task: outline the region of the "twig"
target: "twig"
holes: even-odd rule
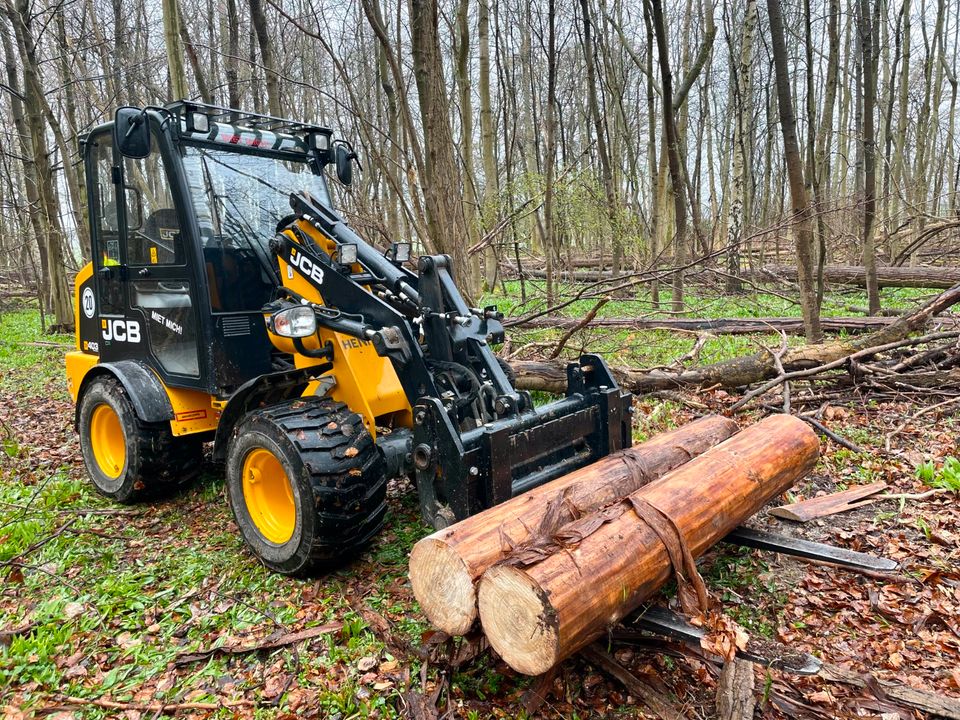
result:
[[[22,565],[21,561],[27,556],[60,536],[76,522],[77,518],[72,518],[64,523],[52,534],[34,543],[18,554],[0,563],[0,566]]]
[[[597,313],[609,300],[609,298],[601,298],[587,314],[586,316],[572,327],[562,336],[549,356],[552,359],[558,358],[565,345],[574,334],[589,324],[595,317]]]
[[[638,696],[652,710],[665,720],[682,720],[682,717],[661,694],[623,667],[599,645],[594,644],[580,651],[587,661],[611,675],[623,684],[631,694]]]
[[[117,710],[132,710],[142,712],[174,712],[182,710],[217,710],[223,708],[246,707],[252,706],[254,702],[246,700],[214,703],[196,702],[172,703],[126,703],[100,699],[91,699],[60,695],[61,701],[70,705],[90,705],[106,709]]]
[[[864,453],[865,451],[857,445],[847,440],[834,432],[818,421],[808,416],[800,414],[796,416],[812,426],[831,440],[839,445],[856,453]]]
[[[191,653],[183,653],[177,656],[174,662],[175,666],[181,666],[209,658],[217,654],[236,655],[273,650],[342,629],[342,623],[334,622],[283,635],[274,634],[257,643],[250,645],[227,645],[210,648]]]
[[[900,434],[909,424],[928,412],[935,410],[942,407],[960,402],[960,395],[936,404],[924,408],[910,416],[900,425],[885,437],[885,448],[889,453],[892,438]]]
[[[877,495],[875,499],[906,500],[922,500],[937,495],[952,492],[952,490],[945,488],[938,488],[919,493],[893,493]]]

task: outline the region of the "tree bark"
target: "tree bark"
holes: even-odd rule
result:
[[[476,583],[485,570],[506,556],[511,548],[529,540],[532,534],[551,534],[562,525],[602,506],[619,500],[732,436],[738,429],[734,421],[717,416],[708,416],[680,428],[661,434],[644,443],[606,458],[471,517],[420,540],[414,547],[410,557],[409,574],[415,595],[424,613],[435,627],[451,635],[462,635],[470,629],[476,617]]]
[[[822,334],[819,325],[819,314],[813,268],[814,254],[813,217],[803,177],[803,166],[798,144],[783,24],[779,0],[767,0],[769,20],[776,78],[778,107],[784,147],[784,161],[787,167],[794,223],[793,231],[798,268],[798,279],[807,341],[813,343],[821,342]]]
[[[681,166],[679,142],[677,131],[672,86],[672,77],[666,25],[661,0],[651,0],[654,30],[657,42],[663,101],[663,120],[665,141],[674,200],[676,230],[674,240],[674,265],[678,268],[673,276],[672,295],[672,311],[681,313],[684,309],[683,290],[683,272],[681,268],[686,261],[686,226],[687,222],[686,209],[687,204],[684,176]]]
[[[740,246],[745,222],[746,166],[748,161],[746,145],[747,125],[747,108],[751,106],[751,90],[752,60],[754,36],[757,25],[757,0],[747,0],[742,31],[739,61],[734,67],[736,78],[736,94],[734,98],[734,131],[732,153],[732,196],[729,214],[729,223],[727,235],[728,275],[726,286],[727,291],[733,293],[743,292],[743,285],[740,275]]]
[[[251,14],[251,24],[255,33],[260,52],[261,62],[263,66],[268,99],[269,113],[276,117],[283,117],[283,109],[273,48],[263,7],[262,0],[248,0]]]
[[[467,229],[461,201],[462,184],[448,112],[449,108],[444,77],[438,25],[439,15],[437,0],[409,0],[410,30],[414,72],[423,128],[423,143],[425,150],[425,172],[421,180],[425,200],[431,247],[432,251],[451,255],[456,276],[468,296],[474,295],[467,270]]]
[[[876,208],[876,140],[875,121],[877,68],[876,23],[879,18],[879,7],[872,12],[869,0],[858,0],[858,21],[860,32],[862,56],[861,69],[862,74],[863,114],[862,142],[864,162],[864,193],[862,239],[869,314],[876,315],[881,309],[878,283],[874,231]]]
[[[537,676],[602,634],[605,628],[639,606],[671,578],[672,556],[698,557],[767,502],[788,489],[815,466],[819,456],[819,442],[813,430],[800,419],[787,415],[774,415],[756,424],[619,502],[570,524],[540,543],[516,549],[507,560],[488,569],[481,579],[478,594],[479,613],[486,637],[505,662],[518,672]],[[690,579],[694,570],[685,562],[675,570]]]
[[[190,95],[184,65],[184,55],[180,28],[181,20],[177,0],[162,0],[163,24],[171,95],[175,99],[189,99]]]

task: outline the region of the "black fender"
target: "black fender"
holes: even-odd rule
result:
[[[87,372],[82,381],[78,392],[75,413],[75,428],[79,428],[80,401],[88,385],[98,377],[111,376],[117,379],[125,389],[140,421],[153,423],[169,421],[174,418],[173,408],[163,384],[151,368],[143,362],[134,360],[122,360],[117,362],[97,364]]]
[[[314,378],[332,369],[332,364],[325,363],[320,365],[265,374],[252,379],[239,387],[230,397],[220,416],[214,441],[213,460],[219,462],[224,460],[233,431],[237,424],[249,411],[300,396]]]

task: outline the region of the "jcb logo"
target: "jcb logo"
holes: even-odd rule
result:
[[[139,322],[134,320],[111,320],[101,319],[102,338],[107,341],[114,340],[120,342],[139,343],[141,340],[141,330]]]
[[[305,275],[309,277],[318,284],[322,284],[324,275],[323,269],[301,253],[298,253],[296,249],[291,249],[289,262],[292,266],[296,267]]]

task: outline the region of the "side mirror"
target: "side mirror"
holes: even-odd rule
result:
[[[337,143],[335,151],[335,158],[337,179],[344,185],[349,187],[352,183],[353,175],[353,167],[352,162],[357,156],[350,147],[344,143]]]
[[[149,155],[151,147],[150,131],[145,111],[135,107],[120,107],[115,113],[113,130],[114,144],[123,156],[141,160]]]

